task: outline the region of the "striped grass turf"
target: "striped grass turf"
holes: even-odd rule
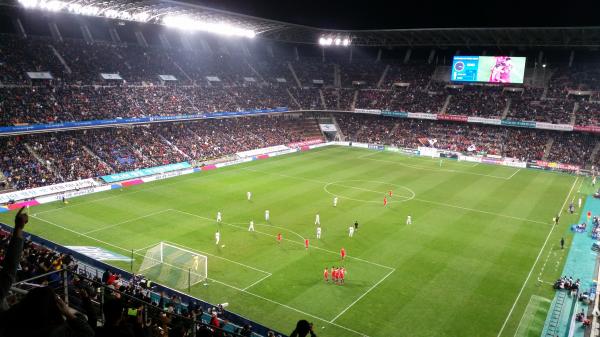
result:
[[[67,206],[57,203],[31,208],[33,216],[27,230],[62,244],[100,246],[124,255],[136,249],[134,269],[138,268],[147,247],[165,241],[208,255],[209,282],[192,286],[192,294],[211,303],[228,302],[232,311],[284,332],[290,332],[299,318],[312,321],[320,336],[514,336],[531,296],[552,297],[551,287],[536,280],[544,263],[556,263],[545,258],[578,217],[563,215],[558,227],[552,228],[551,220],[567,200],[585,192],[588,182],[574,176],[531,170],[452,161],[413,157],[354,148],[329,147],[131,187],[73,199]],[[322,268],[342,265],[348,270],[346,284],[338,287],[322,280]],[[315,238],[314,217],[319,212],[324,234],[320,241]],[[545,268],[540,278],[551,281],[558,276],[556,269]],[[347,229],[356,220],[361,226],[353,238],[348,238]],[[214,245],[214,234],[219,227],[222,247]],[[345,247],[350,257],[341,262],[338,251]],[[256,221],[256,232],[249,233],[246,228],[250,220]],[[223,212],[223,225],[214,221],[217,211]],[[387,207],[383,207],[383,196],[393,190]],[[271,210],[271,222],[264,222],[265,209]],[[305,250],[302,238],[309,238],[311,249]],[[334,194],[340,197],[338,207],[331,205]],[[275,236],[281,232],[285,241],[278,245]],[[0,217],[9,224],[14,212]],[[407,215],[412,215],[413,225],[405,225]],[[252,201],[246,201],[246,191],[254,193]],[[129,264],[114,262],[118,266],[129,270]],[[165,277],[155,271],[149,273],[154,277]]]

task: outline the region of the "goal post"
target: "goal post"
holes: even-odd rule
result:
[[[188,289],[188,287],[203,281],[207,278],[207,274],[208,260],[207,256],[164,242],[160,243],[148,249],[137,273],[143,274],[156,281],[175,288],[182,289]]]

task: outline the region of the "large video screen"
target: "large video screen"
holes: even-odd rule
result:
[[[460,82],[476,82],[499,83],[523,83],[526,57],[494,56],[455,56],[453,60],[451,77],[451,81]]]

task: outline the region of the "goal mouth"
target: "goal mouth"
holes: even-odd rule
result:
[[[165,242],[161,242],[156,245],[149,248],[146,252],[138,272],[158,282],[177,289],[186,289],[207,279],[208,275],[207,264],[209,257]]]

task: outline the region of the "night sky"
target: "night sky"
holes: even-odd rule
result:
[[[525,27],[600,26],[600,1],[582,1],[568,2],[523,0],[519,1],[506,0],[502,1],[483,0],[477,1],[462,1],[392,0],[386,1],[370,0],[366,1],[310,0],[298,0],[294,1],[284,0],[275,1],[271,0],[182,0],[216,8],[259,17],[324,28],[339,29],[380,29],[478,27]]]

